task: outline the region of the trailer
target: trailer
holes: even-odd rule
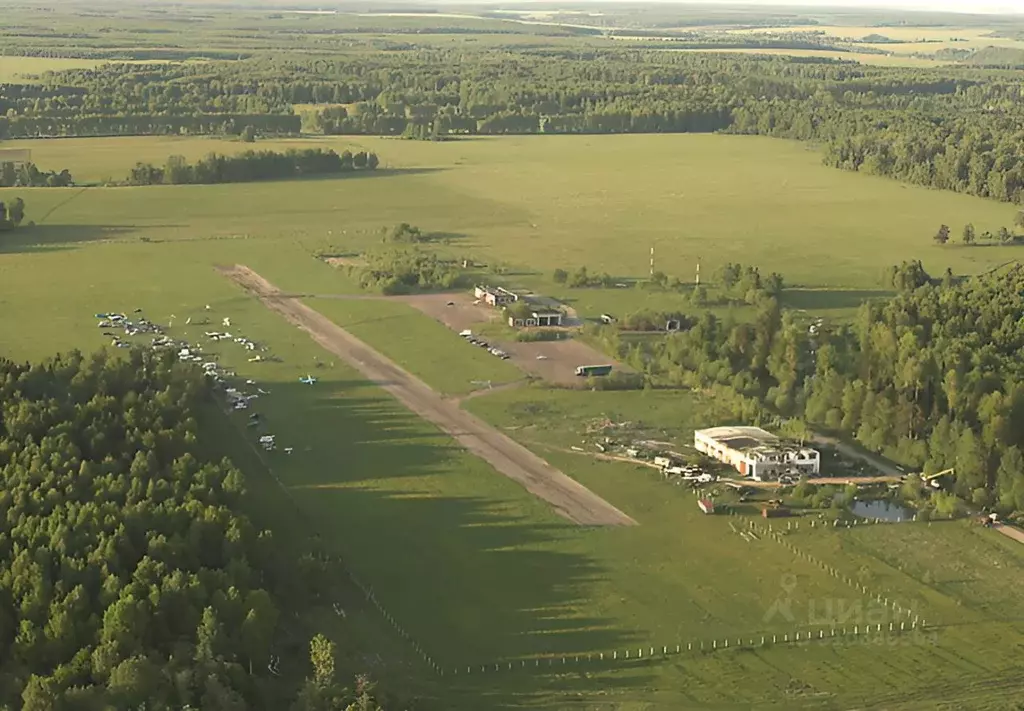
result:
[[[590,377],[607,376],[612,372],[613,366],[611,365],[585,365],[576,367],[575,375],[579,377]]]

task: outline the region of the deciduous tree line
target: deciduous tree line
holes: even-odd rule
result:
[[[325,582],[314,561],[295,561],[276,546],[270,532],[257,530],[246,515],[246,481],[228,459],[210,459],[198,453],[200,410],[210,398],[209,378],[167,353],[133,351],[127,358],[109,358],[102,351],[88,358],[76,352],[35,365],[0,362],[0,707],[39,711],[57,709],[200,709],[210,711],[293,708],[297,711],[355,708],[360,696],[370,704],[369,687],[347,692],[323,669],[325,654],[313,655],[314,674],[293,706],[295,687],[267,672],[268,655],[288,633],[278,622],[283,611],[312,605]]]
[[[938,70],[866,66],[826,59],[681,53],[639,48],[528,46],[495,53],[464,46],[448,49],[432,45],[401,52],[379,52],[361,46],[330,57],[326,74],[303,57],[250,58],[239,61],[156,65],[113,65],[48,75],[42,85],[13,85],[0,100],[0,136],[240,132],[249,124],[259,133],[308,131],[329,134],[373,134],[433,138],[465,133],[733,132],[787,137],[824,143],[826,164],[1005,201],[1020,201],[1024,182],[1024,160],[1021,156],[1020,106],[1024,105],[1024,79],[998,71],[964,67]],[[299,117],[292,107],[313,103],[323,105]]]
[[[916,261],[893,269],[887,278],[901,292],[889,301],[866,301],[851,325],[819,329],[806,325],[772,298],[761,300],[754,320],[742,323],[707,312],[692,321],[690,329],[655,342],[620,341],[610,326],[601,331],[606,343],[632,364],[645,370],[656,380],[699,386],[727,386],[770,411],[843,433],[909,467],[934,471],[955,467],[955,493],[976,505],[996,507],[1006,513],[1024,513],[1024,368],[1019,355],[1024,345],[1024,320],[1020,316],[1020,296],[1024,291],[1024,267],[1012,266],[997,273],[966,279],[933,280]],[[760,419],[767,415],[760,407],[746,414]]]
[[[65,187],[73,184],[72,176],[68,170],[64,169],[59,172],[51,171],[42,171],[33,163],[29,162],[18,164],[11,162],[2,162],[0,166],[0,187]]]
[[[376,169],[379,163],[376,154],[362,151],[354,154],[346,150],[340,155],[329,149],[325,151],[318,148],[282,152],[266,151],[247,151],[231,157],[213,153],[193,164],[188,163],[181,155],[170,156],[162,168],[139,162],[131,171],[127,179],[128,185],[181,184],[208,184],[258,181]]]

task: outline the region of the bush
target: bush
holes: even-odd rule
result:
[[[585,266],[581,266],[578,270],[568,277],[568,285],[572,288],[603,287],[608,288],[614,286],[614,280],[608,273],[603,273],[596,275],[591,275]]]
[[[564,338],[564,333],[558,330],[546,329],[532,329],[530,330],[524,330],[516,332],[516,340],[522,342],[536,342],[560,340]]]
[[[666,324],[669,320],[679,321],[681,330],[689,330],[696,322],[681,312],[656,311],[649,309],[642,309],[625,316],[620,323],[622,330],[648,332],[665,330]]]
[[[596,390],[605,391],[640,390],[644,388],[645,380],[643,374],[637,373],[614,372],[607,376],[587,378],[587,384]]]
[[[393,228],[386,236],[385,241],[396,243],[417,243],[427,241],[428,237],[419,228],[406,223],[400,223]]]
[[[394,295],[427,290],[446,290],[468,286],[466,276],[454,262],[445,261],[432,254],[422,251],[415,247],[409,248],[387,249],[377,252],[366,253],[367,266],[355,269],[362,288],[377,290],[387,295]]]
[[[556,268],[553,273],[553,279],[555,283],[560,284],[565,284],[568,280],[569,275],[567,271],[560,268]]]

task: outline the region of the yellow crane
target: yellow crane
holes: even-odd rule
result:
[[[938,478],[948,474],[954,474],[954,468],[949,468],[942,471],[929,475],[920,474],[920,477],[922,481],[927,483],[934,488],[940,488]]]

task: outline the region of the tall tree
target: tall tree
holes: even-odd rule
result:
[[[976,235],[974,225],[969,223],[963,227],[962,240],[965,245],[972,245],[976,240]]]
[[[335,672],[335,644],[320,633],[311,639],[310,648],[310,660],[313,667],[313,682],[323,690],[333,685]]]

